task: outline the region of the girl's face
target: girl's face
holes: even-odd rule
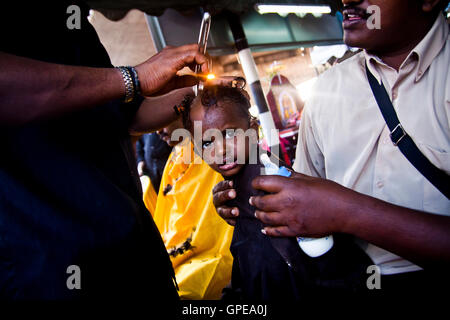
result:
[[[220,103],[219,106],[207,107],[202,106],[201,101],[194,101],[190,113],[190,118],[194,127],[200,123],[202,127],[202,139],[195,140],[196,151],[201,153],[203,160],[209,164],[213,169],[221,174],[225,177],[229,177],[238,173],[247,162],[248,164],[250,146],[257,144],[257,124],[251,126],[248,118],[237,108],[241,107],[232,105],[231,102]]]

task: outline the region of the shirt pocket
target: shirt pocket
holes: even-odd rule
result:
[[[444,195],[434,186],[425,178],[424,184],[423,205],[423,209],[427,212],[450,216],[450,200]],[[437,167],[442,170],[448,175],[450,175],[450,153],[444,150],[438,149],[427,144],[419,143],[418,146],[424,155],[426,157]]]

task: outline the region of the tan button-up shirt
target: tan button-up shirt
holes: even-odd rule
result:
[[[404,61],[398,72],[381,61],[378,57],[362,52],[321,75],[316,83],[314,91],[307,103],[302,118],[294,169],[299,172],[332,180],[346,187],[394,204],[435,214],[450,215],[450,201],[443,195],[414,168],[390,139],[389,131],[370,88],[365,71],[366,62],[378,81],[382,81],[388,91],[401,124],[425,156],[439,168],[450,174],[450,46],[449,27],[444,18],[440,15],[429,32]],[[392,274],[420,270],[419,267],[381,248],[359,241],[372,259],[380,268],[382,274]]]

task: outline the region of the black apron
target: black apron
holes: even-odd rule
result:
[[[334,247],[321,257],[312,258],[305,254],[300,248],[295,237],[287,237],[277,238],[264,235],[261,230],[265,225],[254,217],[255,208],[250,205],[248,201],[250,197],[264,195],[264,192],[253,189],[251,185],[252,180],[261,174],[262,164],[253,165],[246,165],[233,179],[237,197],[226,204],[232,207],[238,207],[240,213],[237,219],[230,250],[234,259],[232,273],[231,289],[226,299],[258,300],[269,301],[304,300],[315,295],[333,294],[340,293],[354,294],[366,290],[367,267],[373,263],[363,250],[358,247],[350,235],[334,234]]]

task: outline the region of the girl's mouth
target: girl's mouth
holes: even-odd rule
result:
[[[226,162],[222,165],[218,165],[220,166],[218,168],[223,171],[227,171],[233,169],[238,165],[236,161],[235,161],[231,163],[228,161],[224,161]]]

